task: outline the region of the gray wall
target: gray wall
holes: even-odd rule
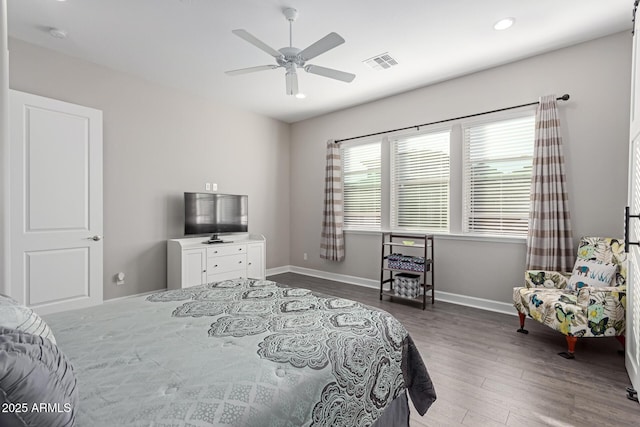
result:
[[[101,109],[104,113],[105,227],[105,272],[104,295],[107,299],[166,287],[166,238],[181,237],[181,192],[202,190],[205,182],[218,182],[220,192],[249,193],[251,231],[267,237],[267,267],[295,266],[375,280],[379,277],[379,234],[348,233],[346,237],[347,255],[344,263],[330,263],[319,259],[325,149],[324,141],[469,114],[534,101],[541,95],[571,93],[571,101],[560,104],[574,235],[620,235],[622,231],[622,210],[626,200],[627,151],[631,37],[629,31],[433,85],[389,98],[290,125],[216,104],[210,101],[15,40],[10,41],[10,86],[14,89]],[[438,290],[509,303],[513,286],[521,283],[525,256],[524,242],[441,238],[437,240],[436,282]],[[127,272],[127,285],[116,287],[112,276],[119,271]],[[380,78],[393,78],[387,71],[383,71]]]
[[[289,173],[290,125],[258,115],[223,106],[211,101],[16,40],[10,40],[10,88],[99,109],[104,113],[104,295],[106,299],[166,288],[166,239],[182,237],[182,192],[187,191],[204,191],[205,182],[217,183],[219,192],[249,195],[249,232],[266,235],[267,243],[267,269],[289,264]],[[114,276],[119,270],[127,274],[125,286],[115,286]]]
[[[340,264],[319,259],[325,149],[325,141],[330,138],[338,139],[460,116],[535,101],[542,95],[570,93],[571,101],[559,103],[575,241],[583,235],[622,236],[622,215],[627,193],[626,178],[627,174],[631,55],[631,34],[628,31],[451,80],[389,98],[293,124],[291,135],[291,265],[374,280],[379,278],[380,250],[380,234],[346,233],[346,260]],[[503,241],[439,238],[436,242],[436,288],[441,291],[510,303],[512,287],[522,284],[525,259],[525,241],[507,242]],[[381,71],[380,78],[393,78],[389,71]],[[308,260],[303,260],[303,253],[308,253]],[[458,199],[451,205],[462,205]]]

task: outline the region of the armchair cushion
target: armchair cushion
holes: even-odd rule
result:
[[[578,294],[578,304],[583,307],[587,307],[586,311],[588,324],[590,331],[593,336],[602,335],[608,336],[613,335],[623,335],[625,331],[626,293],[626,288],[622,287],[588,287],[580,290]]]
[[[550,289],[521,287],[514,289],[514,304],[518,311],[528,315],[535,320],[563,334],[578,337],[616,336],[623,335],[625,331],[625,318],[626,296],[625,288],[615,287],[584,287],[576,293],[561,289]]]
[[[574,291],[586,286],[603,287],[610,286],[615,276],[617,269],[617,265],[612,263],[607,263],[596,260],[578,258],[574,266],[572,274],[568,282],[567,290]]]

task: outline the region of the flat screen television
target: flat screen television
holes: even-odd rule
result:
[[[221,241],[218,235],[224,233],[239,233],[248,231],[248,195],[238,195],[211,193],[202,193],[184,192],[184,199],[185,227],[184,231],[185,235],[206,234],[211,234],[209,242],[213,243]]]

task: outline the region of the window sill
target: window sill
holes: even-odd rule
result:
[[[401,234],[405,233],[406,234],[433,234],[436,239],[449,240],[473,241],[503,243],[518,244],[526,244],[526,237],[514,236],[484,235],[453,233],[431,233],[417,230],[415,231],[405,231],[395,230],[394,232]],[[364,235],[379,235],[386,232],[390,232],[393,230],[358,230],[348,229],[343,231],[345,234]]]

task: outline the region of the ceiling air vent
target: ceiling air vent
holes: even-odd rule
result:
[[[378,70],[387,69],[393,66],[398,65],[398,63],[394,58],[390,56],[388,52],[384,53],[376,56],[363,61],[367,65],[374,70]]]

